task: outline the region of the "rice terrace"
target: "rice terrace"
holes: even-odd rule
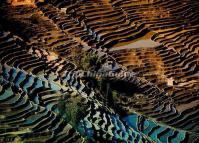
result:
[[[1,0],[0,5],[0,143],[199,143],[199,8],[199,0],[194,0]]]

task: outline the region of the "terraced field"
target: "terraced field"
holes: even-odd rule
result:
[[[110,142],[119,143],[199,143],[199,29],[199,0],[61,0],[48,0],[44,2],[37,2],[33,5],[12,5],[5,2],[0,3],[0,135],[0,143],[25,143],[41,143],[45,142],[54,143],[61,143],[65,142],[72,143],[93,142],[106,143]]]

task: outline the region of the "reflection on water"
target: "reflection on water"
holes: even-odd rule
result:
[[[140,40],[130,44],[122,46],[112,48],[112,49],[109,50],[112,51],[127,49],[140,48],[145,48],[145,47],[149,48],[156,47],[162,45],[158,42],[153,41],[150,39],[146,39],[148,40]]]

